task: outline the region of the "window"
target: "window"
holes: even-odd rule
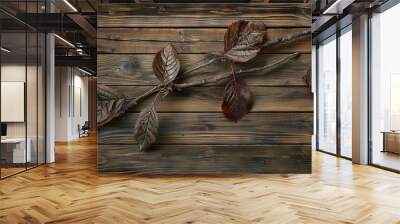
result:
[[[371,52],[370,105],[370,137],[372,142],[370,155],[372,163],[376,165],[386,167],[391,169],[400,170],[400,71],[400,65],[398,57],[398,52],[400,52],[400,45],[398,40],[400,39],[400,31],[396,28],[400,19],[400,4],[399,4],[381,13],[374,14],[371,20]]]
[[[318,72],[317,77],[317,129],[317,149],[326,152],[350,159],[352,156],[352,26],[350,24],[335,34],[318,45],[317,56],[317,68]]]
[[[340,155],[345,157],[352,158],[352,34],[351,25],[341,31],[340,42],[339,40],[340,50],[340,102]]]
[[[332,153],[336,153],[336,138],[337,134],[336,123],[336,81],[337,74],[336,67],[336,55],[337,50],[336,43],[336,34],[320,44],[317,50],[318,82],[317,111],[318,109],[317,126],[318,131],[317,134],[318,137],[317,142],[317,149]]]
[[[1,92],[0,103],[1,142],[0,147],[0,178],[4,178],[37,166],[45,162],[45,62],[46,55],[45,48],[46,41],[45,34],[31,27],[16,19],[8,14],[0,12],[0,45],[1,49],[0,56],[0,88]],[[16,1],[1,1],[0,6],[8,6],[7,8],[16,12],[22,17],[25,13],[37,13],[41,12],[44,1],[21,1],[16,4]]]

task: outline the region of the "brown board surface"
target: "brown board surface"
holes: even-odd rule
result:
[[[127,113],[98,129],[98,171],[103,172],[119,172],[138,175],[208,175],[258,173],[311,173],[311,137],[313,130],[313,96],[304,77],[311,67],[311,36],[285,44],[281,44],[264,50],[254,59],[249,62],[235,65],[236,69],[243,69],[263,66],[298,52],[300,56],[288,63],[270,72],[258,71],[242,77],[248,84],[255,97],[255,103],[250,113],[237,123],[228,121],[221,112],[221,103],[226,80],[208,86],[194,87],[172,92],[156,105],[159,118],[159,135],[156,142],[149,151],[140,152],[134,137],[134,127],[138,114],[151,99],[144,100],[140,105],[128,108]],[[233,4],[148,4],[100,4],[98,19],[98,84],[105,85],[127,98],[133,99],[159,83],[152,70],[153,57],[160,49],[170,43],[176,47],[183,72],[191,65],[207,57],[207,53],[224,51],[224,34],[228,25],[237,20],[261,21],[269,28],[265,35],[265,40],[272,40],[292,33],[301,32],[311,27],[310,4],[279,4],[265,3]],[[230,71],[230,64],[225,61],[219,61],[186,75],[178,76],[179,80],[187,82],[210,77]]]

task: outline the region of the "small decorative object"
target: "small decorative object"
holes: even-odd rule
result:
[[[266,26],[260,22],[253,22],[240,20],[233,23],[229,26],[225,34],[224,41],[224,53],[211,53],[203,59],[182,71],[178,53],[173,45],[169,44],[158,52],[153,61],[153,71],[160,83],[146,92],[139,96],[134,98],[129,98],[122,95],[105,86],[98,85],[98,126],[101,127],[118,117],[122,116],[128,109],[140,103],[148,97],[154,96],[153,100],[142,110],[137,119],[134,129],[134,137],[138,143],[140,151],[147,151],[157,140],[159,123],[156,109],[158,100],[162,100],[170,92],[196,86],[204,86],[222,82],[226,83],[223,95],[221,108],[224,115],[228,120],[237,122],[250,112],[254,103],[254,96],[249,87],[243,78],[247,75],[251,75],[259,71],[269,72],[287,63],[298,56],[300,53],[294,53],[261,67],[235,69],[239,63],[244,63],[253,59],[264,49],[280,44],[296,40],[310,34],[310,30],[290,35],[270,41],[265,41]],[[182,80],[194,71],[218,61],[227,61],[230,65],[231,71],[210,77],[189,82],[182,82]],[[310,74],[305,74],[304,79],[305,83],[310,86],[311,78]]]

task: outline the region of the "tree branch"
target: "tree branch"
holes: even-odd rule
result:
[[[312,33],[310,29],[304,30],[306,31],[290,34],[286,36],[278,38],[274,40],[265,42],[262,46],[264,48],[266,48],[274,46],[280,44],[291,42],[297,40],[306,36]]]
[[[285,64],[291,60],[299,56],[299,53],[293,53],[293,54],[278,60],[270,64],[260,67],[248,69],[243,70],[241,69],[235,72],[236,75],[243,75],[247,73],[253,73],[259,71],[264,71],[269,72]],[[173,86],[178,89],[181,89],[196,86],[202,86],[207,85],[212,83],[216,83],[223,80],[228,78],[232,75],[232,71],[228,71],[230,72],[223,73],[206,79],[198,80],[192,82],[186,83],[182,83],[174,84]]]
[[[198,61],[191,65],[178,76],[177,79],[178,80],[186,78],[192,72],[209,65],[219,60],[225,59],[224,58],[223,53],[213,52],[215,53],[210,53],[204,58]],[[262,45],[262,48],[266,48],[274,46],[279,44],[283,44],[297,40],[301,38],[310,34],[311,34],[311,30],[307,29],[306,31],[290,34],[288,35],[283,37],[277,38],[273,40],[267,42]],[[129,39],[107,38],[96,38],[101,40],[124,41],[156,41],[154,40],[149,40]],[[183,42],[182,41],[176,41],[174,42],[181,43]],[[166,42],[164,41],[158,41],[161,42]]]
[[[172,88],[181,89],[196,86],[204,86],[213,83],[217,83],[230,77],[234,73],[239,76],[245,75],[247,73],[253,73],[257,71],[262,71],[269,72],[283,65],[298,56],[300,53],[295,53],[278,60],[270,64],[260,67],[236,71],[231,71],[214,76],[213,77],[186,83],[182,83],[172,84]],[[114,110],[112,113],[101,116],[101,120],[99,123],[99,127],[103,126],[115,118],[125,113],[128,108],[135,106],[148,97],[162,90],[166,86],[162,85],[158,85],[153,87],[141,95],[133,98],[123,98],[109,104],[102,105],[105,111]],[[190,66],[178,76],[177,81],[188,77],[190,73],[213,63],[219,60],[223,60],[225,58],[222,53],[211,53],[206,57]],[[296,40],[310,34],[310,29],[302,32],[292,34],[267,42],[262,45],[262,48],[266,48]]]
[[[211,64],[218,60],[220,60],[224,59],[224,56],[222,54],[218,53],[209,53],[206,57],[198,61],[191,65],[185,70],[183,72],[178,78],[179,79],[187,78],[188,75],[192,72],[206,66]]]
[[[162,86],[163,85],[157,85],[159,86],[154,86],[154,87],[147,91],[143,94],[137,97],[131,98],[133,97],[125,98],[126,101],[127,99],[127,106],[128,108],[132,107],[136,105],[146,98],[146,97],[150,96],[155,93],[161,90]]]
[[[190,66],[188,70],[184,71],[179,78],[183,78],[192,72],[208,65],[214,63],[214,62],[225,58],[223,54],[221,53],[211,53],[213,54],[208,54],[207,57],[195,63],[191,66]],[[311,29],[304,30],[306,31],[290,34],[286,36],[274,39],[274,40],[266,42],[262,45],[262,48],[266,48],[274,46],[280,44],[285,44],[302,38],[306,36],[311,34]]]
[[[281,59],[279,59],[272,63],[264,66],[244,70],[240,69],[235,72],[239,77],[247,73],[253,73],[258,71],[262,71],[269,72],[285,64],[295,58],[299,56],[299,53],[294,53],[290,55]],[[192,82],[186,83],[181,83],[173,84],[173,88],[181,89],[196,86],[202,86],[207,85],[212,83],[216,83],[222,80],[229,78],[233,71],[228,72],[224,73],[206,79],[198,80]],[[158,85],[153,87],[147,91],[143,94],[133,98],[124,98],[128,100],[127,107],[129,108],[136,105],[146,98],[161,90],[163,87],[162,85]]]
[[[247,69],[240,69],[236,71],[232,71],[227,72],[208,78],[186,83],[181,83],[173,84],[173,88],[180,90],[181,89],[197,86],[205,86],[209,84],[216,83],[229,78],[232,74],[234,72],[236,76],[242,76],[248,74],[253,74],[258,71],[262,71],[269,72],[276,69],[292,60],[300,55],[299,53],[294,53],[290,55],[282,58],[275,61],[270,64],[260,67],[253,68]],[[148,97],[162,90],[162,89],[166,87],[162,85],[158,85],[153,87],[141,95],[133,98],[124,98],[125,102],[123,107],[119,108],[117,112],[105,117],[107,118],[98,123],[99,128],[100,127],[106,124],[115,118],[123,114],[127,109],[137,105],[143,100]]]

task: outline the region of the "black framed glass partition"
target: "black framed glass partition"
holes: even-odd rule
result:
[[[38,13],[44,10],[45,1],[2,1],[0,4],[0,45],[1,49],[0,66],[1,97],[0,100],[1,141],[0,148],[0,179],[5,178],[45,163],[45,91],[46,87],[45,82],[45,75],[46,43],[45,34],[22,22],[21,18],[27,13]],[[6,11],[9,9],[14,9],[11,11]]]
[[[400,50],[400,31],[396,28],[400,19],[400,4],[392,4],[396,1],[392,1],[384,5],[371,15],[370,20],[370,86],[370,108],[369,112],[370,120],[370,163],[374,165],[393,170],[400,171],[400,89],[400,66],[398,53]]]
[[[317,101],[316,105],[317,111],[317,145],[316,143],[317,150],[340,156],[349,159],[352,157],[352,69],[352,27],[351,24],[335,32],[334,34],[318,43],[316,52],[317,54]]]
[[[2,134],[1,141],[1,178],[6,177],[22,171],[26,170],[26,158],[30,156],[26,149],[29,145],[26,144],[26,119],[25,114],[26,84],[27,70],[26,61],[27,57],[26,44],[26,32],[23,30],[18,30],[6,32],[2,29],[1,36],[1,45],[2,49],[1,64],[1,100],[1,107],[0,105],[1,115]]]

